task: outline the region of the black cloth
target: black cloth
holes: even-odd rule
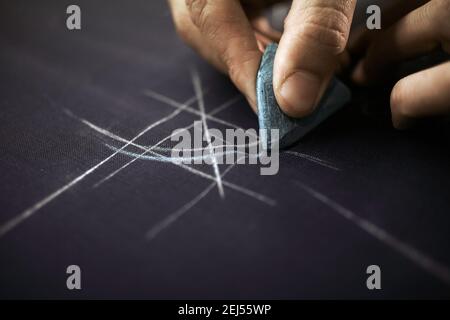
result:
[[[123,143],[101,134],[81,119],[126,139],[131,139],[152,123],[171,114],[176,109],[145,94],[148,89],[182,103],[194,95],[190,74],[192,68],[197,69],[208,92],[205,96],[205,109],[209,112],[239,94],[229,81],[204,62],[177,38],[165,1],[76,1],[82,11],[82,30],[73,32],[66,29],[66,1],[30,1],[8,0],[0,3],[0,224],[5,232],[0,238],[0,298],[387,298],[450,297],[450,286],[446,278],[450,264],[450,137],[448,123],[425,125],[409,132],[398,132],[391,127],[387,99],[373,106],[355,90],[353,102],[280,157],[280,173],[275,176],[261,176],[258,165],[238,165],[222,178],[235,187],[225,186],[225,198],[221,198],[215,185],[196,205],[191,202],[215,182],[169,163],[140,158],[99,186],[94,185],[131,160],[128,154],[118,154],[87,174],[93,168],[115,152],[109,147],[122,148]],[[199,115],[184,111],[135,140],[135,144],[151,146],[178,129],[200,119]],[[214,116],[243,128],[257,128],[257,118],[243,98]],[[82,269],[82,291],[69,291],[66,287],[66,267],[75,264]],[[382,269],[382,291],[369,291],[366,287],[366,267],[375,264]],[[164,220],[184,207],[189,209],[164,229]],[[214,177],[212,166],[202,165],[193,167]],[[209,127],[224,130],[228,126],[208,120]],[[139,147],[129,146],[123,151],[140,153]]]

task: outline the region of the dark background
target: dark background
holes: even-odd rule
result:
[[[239,165],[226,175],[225,180],[271,198],[277,203],[272,206],[225,187],[225,198],[221,200],[216,187],[181,217],[151,240],[145,238],[147,232],[200,194],[212,182],[168,163],[138,160],[96,189],[93,185],[129,161],[126,155],[117,155],[0,237],[0,298],[179,298],[449,298],[450,240],[450,132],[448,122],[426,123],[409,132],[396,132],[390,125],[388,100],[380,94],[385,91],[379,88],[371,92],[354,89],[354,102],[290,150],[324,159],[341,170],[337,171],[287,153],[281,154],[279,175],[271,177],[260,176],[258,165]],[[0,222],[2,227],[46,197],[78,177],[113,153],[106,145],[123,146],[96,132],[68,114],[66,110],[126,139],[131,139],[150,124],[170,114],[175,109],[142,94],[148,88],[182,103],[194,95],[190,77],[190,68],[198,68],[203,84],[210,89],[204,99],[209,111],[238,94],[229,81],[201,60],[176,37],[166,1],[75,1],[82,8],[82,31],[68,31],[65,25],[67,1],[2,1],[0,11]],[[149,146],[200,117],[184,112],[139,138],[136,143]],[[244,100],[240,100],[216,116],[245,128],[257,128],[257,120]],[[372,264],[380,265],[382,272],[382,291],[369,291],[366,287],[366,267]],[[82,291],[66,290],[66,266],[78,264],[82,271]],[[211,166],[196,166],[198,170],[214,175]],[[306,190],[306,186],[323,196],[318,198]],[[227,128],[209,121],[210,128]]]

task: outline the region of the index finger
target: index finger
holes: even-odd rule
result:
[[[256,76],[262,55],[258,47],[253,29],[239,1],[235,0],[185,0],[192,22],[198,29],[209,46],[223,63],[230,78],[237,87],[246,97],[254,109],[256,109]]]

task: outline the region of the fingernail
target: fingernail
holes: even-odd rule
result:
[[[320,89],[321,81],[317,76],[307,72],[299,71],[288,77],[282,85],[280,90],[280,94],[288,110],[289,115],[300,117],[308,115],[314,110]]]

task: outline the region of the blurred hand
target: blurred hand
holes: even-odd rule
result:
[[[350,45],[350,51],[357,52],[362,50],[364,54],[354,71],[352,77],[355,82],[365,85],[377,81],[399,62],[428,53],[441,48],[450,54],[450,0],[438,0],[424,1],[416,1],[417,7],[401,16],[389,27],[377,32],[375,36],[371,36],[372,32],[366,32]],[[450,114],[450,61],[442,64],[405,77],[396,84],[391,93],[391,106],[392,118],[394,126],[399,129],[408,127],[415,118]],[[406,5],[407,0],[403,0]]]
[[[312,112],[326,89],[346,46],[355,7],[356,0],[294,0],[289,14],[285,22],[284,34],[281,34],[270,27],[269,23],[261,14],[263,9],[280,1],[272,0],[169,0],[177,31],[181,37],[211,63],[228,75],[237,87],[246,97],[252,107],[256,112],[256,76],[264,47],[271,42],[280,42],[274,66],[274,88],[277,101],[284,112],[293,117],[302,117]]]

